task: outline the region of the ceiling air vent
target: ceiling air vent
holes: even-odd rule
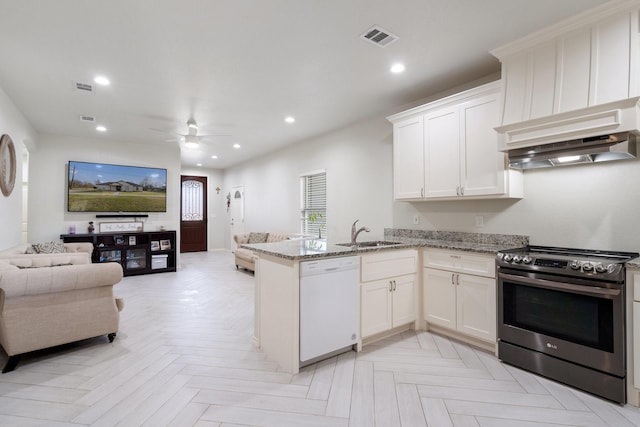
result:
[[[392,43],[396,41],[399,37],[382,28],[383,27],[375,26],[368,30],[359,37],[370,42],[380,47],[385,47]]]
[[[82,122],[91,123],[95,123],[96,121],[95,117],[91,116],[84,115],[80,115],[78,119]]]
[[[94,88],[93,85],[87,83],[77,82],[75,84],[75,89],[81,92],[92,93],[94,92]]]

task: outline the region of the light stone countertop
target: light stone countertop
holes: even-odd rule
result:
[[[309,239],[289,240],[271,243],[242,244],[240,247],[249,249],[255,252],[291,260],[304,260],[327,257],[345,256],[383,251],[413,248],[434,248],[466,251],[493,255],[501,250],[515,248],[523,246],[520,242],[479,242],[442,239],[415,238],[385,235],[385,241],[402,242],[399,244],[390,246],[362,247],[341,246],[324,240],[316,239]]]

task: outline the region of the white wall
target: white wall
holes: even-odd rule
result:
[[[299,177],[302,173],[323,169],[327,171],[327,231],[331,241],[349,241],[351,224],[356,218],[360,220],[359,226],[368,226],[372,231],[366,238],[381,238],[385,227],[392,225],[392,178],[391,174],[392,154],[392,127],[385,118],[377,118],[358,123],[351,126],[286,148],[263,157],[226,170],[223,191],[226,196],[232,186],[244,185],[245,195],[245,231],[261,231],[259,230],[300,232],[300,198]],[[229,241],[228,233],[224,242]]]
[[[71,160],[163,168],[167,168],[167,213],[150,213],[144,224],[144,231],[154,231],[164,226],[169,230],[179,230],[180,189],[180,157],[178,145],[168,145],[161,147],[100,139],[89,139],[55,135],[40,135],[38,148],[30,153],[29,212],[28,216],[29,240],[33,242],[57,239],[59,235],[68,233],[70,225],[75,225],[77,233],[86,233],[88,221],[95,221],[97,231],[97,223],[119,221],[108,219],[96,219],[94,213],[67,213],[66,201],[67,163]]]
[[[228,226],[226,208],[226,200],[225,195],[228,193],[223,190],[224,182],[224,174],[222,170],[198,168],[198,169],[185,168],[181,172],[182,175],[201,176],[207,177],[207,193],[208,237],[207,246],[209,250],[214,249],[224,248],[226,241],[224,236],[229,234],[227,230]],[[220,187],[220,191],[216,192],[216,187]]]
[[[21,235],[23,202],[22,179],[22,160],[26,149],[32,150],[37,142],[37,134],[30,124],[0,87],[0,135],[8,134],[14,142],[17,163],[16,174],[16,182],[13,191],[8,198],[0,194],[0,250],[8,248],[21,243],[22,239]]]
[[[179,174],[206,175],[209,179],[209,249],[229,247],[229,230],[225,196],[234,185],[245,185],[245,230],[299,231],[299,174],[320,169],[327,169],[328,201],[328,233],[332,241],[348,241],[351,222],[356,219],[373,231],[362,238],[380,238],[385,227],[530,235],[532,244],[640,251],[640,160],[636,160],[524,172],[525,198],[520,200],[433,202],[393,202],[392,197],[392,126],[382,117],[366,120],[343,129],[289,147],[227,170],[180,170],[178,146],[169,146],[160,150],[142,144],[51,135],[39,136],[0,87],[0,133],[8,133],[15,142],[18,160],[17,180],[22,176],[21,160],[25,144],[30,153],[29,241],[53,240],[74,224],[80,233],[95,215],[65,212],[66,163],[70,160],[91,161],[167,168],[169,172],[168,210],[166,214],[150,214],[144,229],[155,230],[161,225],[177,230],[179,226]],[[9,199],[0,195],[0,250],[20,243],[22,196],[19,181]],[[484,216],[484,227],[475,227],[475,215]],[[421,215],[421,225],[412,224],[416,212]],[[215,193],[215,186],[221,186],[220,194]]]
[[[360,238],[371,239],[382,237],[384,227],[528,235],[532,244],[630,251],[640,251],[640,178],[640,159],[606,163],[524,171],[524,198],[509,200],[470,200],[439,202],[394,202],[392,194],[392,127],[383,117],[357,123],[344,129],[290,147],[225,171],[224,195],[235,185],[245,185],[246,230],[299,231],[299,197],[298,178],[300,173],[326,168],[328,181],[328,229],[330,240],[335,242],[349,239],[350,224],[356,219],[373,230]],[[476,215],[483,215],[484,227],[476,227]],[[421,225],[413,225],[414,214],[420,214]],[[228,248],[228,234],[224,243]]]
[[[640,185],[640,158],[616,162],[525,171],[524,176],[525,199],[519,200],[431,202],[394,202],[394,227],[491,233],[530,235],[531,244],[629,251],[640,251]],[[475,227],[475,215],[484,215],[484,227]],[[413,216],[420,213],[422,222],[420,226],[412,225]]]

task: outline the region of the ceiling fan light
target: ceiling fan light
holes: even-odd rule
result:
[[[199,143],[197,138],[196,137],[191,135],[187,135],[184,142],[186,147],[192,149],[198,148],[199,147]]]

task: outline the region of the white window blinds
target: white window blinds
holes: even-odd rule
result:
[[[326,238],[326,175],[326,171],[322,171],[305,174],[301,176],[301,232],[306,235],[316,236]]]

